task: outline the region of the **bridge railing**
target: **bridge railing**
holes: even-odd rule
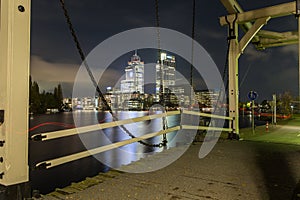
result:
[[[137,137],[121,141],[91,149],[61,157],[53,159],[40,162],[35,165],[35,168],[40,169],[46,169],[50,168],[70,162],[87,157],[101,153],[106,151],[114,149],[130,144],[151,138],[183,129],[190,130],[202,130],[225,131],[231,132],[233,130],[230,128],[216,127],[201,126],[197,126],[187,125],[183,124],[152,133],[150,133]],[[192,111],[183,110],[179,111],[172,111],[164,113],[151,115],[140,117],[110,122],[100,124],[81,127],[64,130],[45,133],[35,134],[31,136],[31,139],[35,141],[44,141],[66,137],[85,133],[87,134],[93,131],[116,127],[118,126],[160,118],[165,117],[183,114],[195,116],[205,117],[232,121],[231,117],[222,116],[205,113],[198,112]]]

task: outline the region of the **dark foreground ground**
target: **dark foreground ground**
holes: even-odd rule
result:
[[[187,199],[243,200],[249,199],[250,200],[285,200],[292,199],[294,190],[300,178],[300,145],[279,144],[264,142],[220,140],[210,154],[203,159],[199,159],[198,155],[201,143],[191,145],[189,149],[180,158],[170,165],[160,170],[153,172],[136,174],[132,173],[121,173],[108,178],[104,181],[86,189],[76,189],[70,187],[66,190],[64,195],[57,195],[65,192],[62,191],[58,192],[42,197],[45,199],[78,199],[87,200],[92,199],[107,200],[136,199],[145,200],[160,199],[164,200]],[[167,150],[162,155],[155,155],[149,158],[137,162],[127,167],[147,167],[152,159],[156,160],[156,156],[165,156],[166,158],[174,153],[175,149]]]

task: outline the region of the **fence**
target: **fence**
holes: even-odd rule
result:
[[[184,114],[193,116],[206,117],[210,118],[227,120],[232,121],[232,117],[228,117],[199,112],[183,110],[178,111],[172,111],[163,113],[140,117],[122,120],[116,121],[93,125],[81,127],[58,131],[31,135],[32,140],[41,142],[49,140],[61,138],[90,132],[124,125],[134,123],[160,118],[176,115],[182,115]],[[73,161],[100,153],[117,148],[140,141],[144,140],[183,129],[190,130],[203,130],[226,131],[230,132],[233,130],[230,128],[216,127],[201,126],[197,126],[187,125],[181,124],[167,129],[152,133],[148,133],[139,137],[137,137],[117,142],[108,145],[102,146],[95,148],[53,159],[40,162],[35,165],[35,168],[42,169],[47,169]]]

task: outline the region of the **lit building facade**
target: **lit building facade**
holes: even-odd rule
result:
[[[195,101],[199,103],[200,105],[200,107],[212,107],[216,105],[219,99],[219,91],[217,90],[201,90],[199,91],[195,91],[194,98],[195,96]]]
[[[121,83],[121,88],[120,88],[122,93],[130,93],[128,94],[135,92],[144,93],[144,62],[140,60],[142,59],[137,55],[137,52],[135,52],[135,54],[131,57],[131,61],[128,62],[128,66],[125,69],[125,80],[122,80]]]
[[[182,101],[180,96],[184,93],[181,88],[177,87],[175,87],[176,83],[176,61],[175,56],[168,55],[167,53],[160,53],[160,58],[156,65],[156,101],[161,102],[166,106],[169,107],[176,107],[180,105],[181,105],[181,101]]]
[[[156,65],[156,94],[158,95],[162,92],[163,94],[166,88],[171,89],[175,87],[175,83],[176,77],[175,75],[176,71],[176,63],[175,56],[168,55],[165,53],[161,53],[160,55],[160,59]],[[163,91],[159,91],[161,90],[161,86]]]

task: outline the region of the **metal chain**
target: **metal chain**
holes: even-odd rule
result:
[[[77,36],[75,30],[71,21],[70,15],[69,15],[68,11],[65,6],[64,0],[60,0],[61,7],[63,10],[65,18],[72,36],[79,54],[82,61],[94,86],[96,89],[96,91],[99,95],[106,108],[108,109],[110,114],[111,114],[113,121],[118,121],[119,119],[114,115],[112,110],[101,91],[96,81],[88,64],[85,58],[87,58],[86,57],[82,49]],[[146,142],[142,141],[137,141],[141,144],[150,147],[161,147],[163,146],[163,142],[156,144],[150,144]],[[132,138],[136,138],[124,125],[120,125],[121,130],[127,134]]]
[[[160,54],[161,49],[160,44],[160,28],[159,30],[160,26],[160,22],[159,11],[159,4],[158,0],[155,0],[155,12],[156,16],[155,14],[156,20],[157,34],[158,50],[159,56]]]
[[[195,15],[196,7],[196,2],[197,1],[193,0],[193,4],[192,21],[192,51],[191,60],[190,73],[190,77],[191,93],[191,98],[192,96],[192,92],[193,92],[192,90],[194,89],[193,84],[193,73],[194,51],[194,47],[195,31],[195,17],[196,13]]]
[[[164,94],[165,96],[163,81],[163,67],[164,63],[162,63],[160,59],[161,49],[160,29],[160,25],[159,8],[159,1],[157,0],[155,0],[155,10],[156,18],[157,36],[158,55],[158,62],[160,66],[160,91],[159,89],[160,102],[165,109],[165,105]],[[167,121],[167,117],[163,116],[165,117],[162,117],[163,130],[169,129],[168,128]],[[167,134],[163,134],[162,146],[166,146],[168,142],[166,135]],[[165,112],[166,112],[166,110],[162,111]]]
[[[159,95],[161,103],[163,103],[162,98],[163,100],[163,89],[164,91],[163,84],[163,75],[162,64],[160,58],[161,51],[160,38],[160,25],[159,8],[159,4],[158,0],[155,0],[155,19],[156,23],[157,37],[157,49],[158,49],[157,53],[158,63],[160,66],[160,84]]]
[[[228,56],[229,58],[230,43],[230,39],[229,41],[228,39],[227,44],[226,59],[223,72],[223,76],[222,77],[224,83],[225,81],[226,76],[225,78],[226,74],[227,75],[227,79],[228,79],[228,68],[229,66],[228,65],[229,61]],[[225,89],[226,92],[228,88],[228,80],[227,81],[226,79],[226,84],[224,89]]]

